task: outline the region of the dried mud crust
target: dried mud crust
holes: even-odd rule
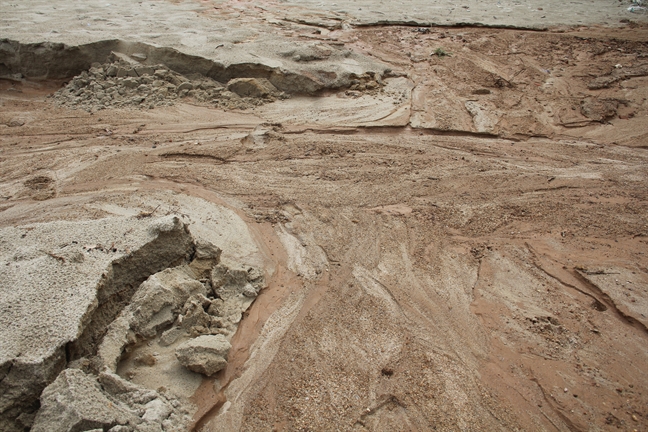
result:
[[[628,24],[622,30],[578,29],[564,33],[511,31],[494,32],[490,30],[474,28],[457,29],[396,27],[361,29],[344,40],[363,52],[394,66],[395,70],[407,70],[415,85],[413,89],[410,124],[421,129],[432,128],[436,130],[473,132],[524,139],[533,136],[550,137],[573,134],[573,129],[590,128],[616,120],[625,120],[627,131],[624,137],[618,136],[620,142],[633,142],[638,146],[643,138],[633,130],[632,119],[646,114],[646,94],[648,45],[645,41],[646,25]]]

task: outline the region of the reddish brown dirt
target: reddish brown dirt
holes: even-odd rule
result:
[[[201,430],[648,430],[648,178],[646,77],[626,78],[600,90],[588,90],[588,83],[622,65],[626,69],[648,64],[647,29],[630,25],[626,30],[584,29],[561,33],[462,28],[457,29],[367,28],[344,34],[348,43],[394,65],[394,70],[408,73],[415,85],[411,114],[423,128],[347,128],[343,133],[315,128],[299,133],[278,133],[257,147],[242,139],[264,120],[245,113],[225,113],[190,103],[158,110],[85,112],[54,108],[45,97],[57,85],[1,82],[0,91],[0,212],[3,225],[44,220],[89,211],[73,207],[75,197],[118,191],[134,193],[143,188],[168,189],[226,200],[246,217],[276,272],[267,291],[252,305],[234,340],[230,366],[214,381],[206,380],[194,398],[201,406],[195,420]],[[489,131],[481,131],[465,103],[473,99],[494,116]],[[14,216],[12,206],[42,200],[39,211]],[[70,197],[69,209],[48,210],[48,198]],[[429,56],[438,48],[453,54],[449,57]]]

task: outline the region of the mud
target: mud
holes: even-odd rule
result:
[[[642,15],[628,11],[629,1],[582,10],[556,3],[446,6],[432,1],[413,11],[414,1],[396,11],[388,4],[321,5],[302,1],[254,5],[242,2],[141,2],[138,12],[118,0],[102,19],[88,8],[80,21],[98,26],[94,32],[70,22],[70,32],[43,36],[52,19],[25,24],[31,36],[11,25],[3,46],[0,116],[0,227],[21,234],[35,224],[61,221],[79,227],[109,218],[141,223],[161,217],[179,217],[192,235],[191,252],[138,272],[136,279],[109,284],[114,295],[99,300],[78,330],[33,378],[28,397],[2,405],[10,428],[44,430],[61,412],[80,429],[155,430],[641,430],[648,426],[646,357],[648,301],[646,135],[646,63],[648,32]],[[159,36],[137,30],[127,39],[123,33],[136,27],[123,13],[148,24],[165,12],[174,18]],[[33,256],[57,267],[71,266],[73,256],[59,244]],[[14,248],[30,259],[20,238],[4,243],[10,268]],[[177,87],[156,101],[155,79]],[[206,240],[223,254],[198,253],[197,239]],[[99,98],[103,85],[112,84],[121,98]],[[77,401],[96,401],[115,410],[88,409]],[[33,15],[18,4],[5,19]],[[242,104],[223,102],[222,94],[237,92]],[[198,349],[187,340],[217,337]],[[184,34],[179,22],[192,22],[196,33]],[[49,330],[51,320],[25,327]],[[201,38],[211,25],[216,35],[207,42]],[[167,242],[185,250],[183,237]],[[133,102],[138,86],[146,96]],[[567,27],[582,20],[590,27]]]

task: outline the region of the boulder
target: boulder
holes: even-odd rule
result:
[[[190,370],[208,376],[210,376],[226,367],[227,358],[231,345],[223,335],[204,335],[188,341],[179,346],[176,350],[175,354],[181,364]]]

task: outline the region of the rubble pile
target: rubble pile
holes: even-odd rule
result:
[[[94,63],[90,69],[75,77],[61,89],[53,95],[55,103],[60,106],[93,111],[111,108],[131,107],[152,109],[156,107],[173,105],[178,99],[191,98],[197,102],[209,104],[228,109],[246,109],[276,100],[288,97],[265,78],[235,78],[224,84],[199,74],[185,76],[171,70],[164,65],[144,65],[120,53],[112,53],[110,62],[104,64]]]

